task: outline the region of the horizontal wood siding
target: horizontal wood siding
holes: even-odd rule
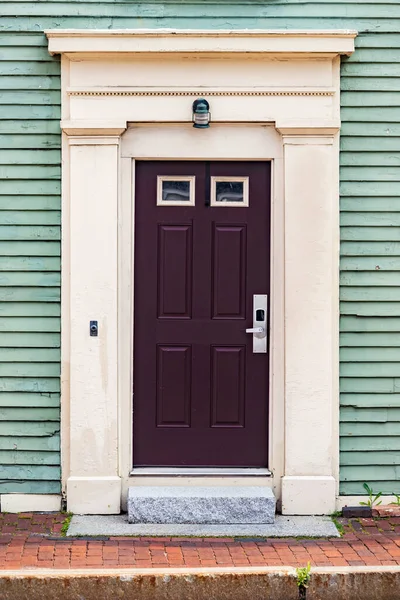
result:
[[[351,58],[342,60],[342,81],[341,196],[341,366],[341,455],[341,494],[358,494],[363,492],[362,483],[367,481],[374,489],[388,493],[399,492],[400,449],[397,436],[400,432],[400,241],[396,241],[400,230],[400,113],[399,109],[400,71],[400,36],[384,29],[378,33],[359,36],[356,43],[358,50]],[[390,8],[395,19],[399,9],[398,5]]]
[[[342,62],[341,215],[342,236],[341,289],[341,494],[363,493],[363,480],[386,492],[399,491],[400,411],[400,168],[400,5],[398,1],[352,0],[286,0],[250,1],[237,0],[170,2],[160,1],[144,2],[104,0],[38,0],[34,2],[3,0],[0,5],[0,176],[0,289],[4,303],[0,308],[0,461],[2,474],[0,492],[19,491],[42,492],[59,491],[59,393],[60,323],[59,319],[60,275],[60,60],[48,56],[43,30],[53,28],[286,28],[305,29],[353,28],[359,31],[356,54]]]
[[[22,34],[4,33],[3,21],[0,17],[0,107],[0,243],[0,493],[60,493],[60,487],[60,173],[60,133],[58,120],[60,108],[60,83],[59,60],[48,56],[44,34]],[[8,9],[2,3],[0,14]]]

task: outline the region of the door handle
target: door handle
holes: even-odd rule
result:
[[[267,353],[267,325],[268,303],[268,296],[265,294],[255,294],[253,297],[253,327],[246,329],[246,333],[250,333],[253,334],[253,353]]]

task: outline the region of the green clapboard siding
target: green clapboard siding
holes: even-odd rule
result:
[[[60,267],[60,57],[49,57],[44,30],[54,28],[220,28],[311,29],[352,28],[358,31],[355,54],[342,60],[341,211],[341,487],[341,494],[363,494],[362,482],[366,481],[384,492],[400,492],[399,468],[400,450],[400,115],[400,3],[396,0],[250,0],[129,1],[123,0],[2,0],[0,11],[0,300],[0,419],[0,453],[1,475],[0,492],[56,493],[60,491],[59,453]]]
[[[60,240],[60,131],[58,122],[60,111],[60,78],[59,59],[48,56],[44,34],[22,32],[17,35],[4,30],[2,17],[13,5],[0,7],[0,160],[0,438],[0,493],[60,493],[60,487]]]

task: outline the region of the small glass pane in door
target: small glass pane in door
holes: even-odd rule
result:
[[[221,207],[225,206],[234,207],[245,207],[249,206],[248,189],[248,177],[211,177],[211,206],[217,206]]]
[[[173,206],[179,205],[190,206],[195,204],[194,190],[195,176],[158,176],[157,180],[157,206]]]

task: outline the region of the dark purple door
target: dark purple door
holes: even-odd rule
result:
[[[266,162],[211,162],[141,161],[136,167],[134,337],[134,404],[133,460],[135,466],[267,466],[268,432],[268,354],[253,354],[253,336],[244,330],[253,326],[253,294],[269,294],[270,232],[270,164]]]

